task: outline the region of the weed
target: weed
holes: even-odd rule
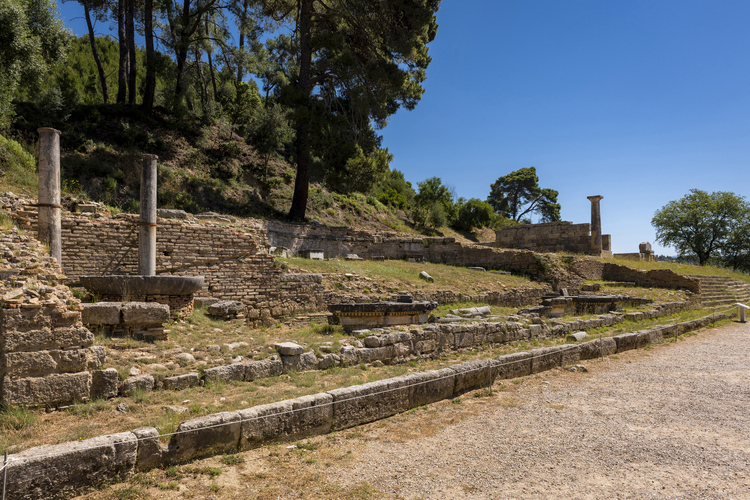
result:
[[[221,469],[213,467],[206,467],[200,471],[201,473],[209,476],[212,478],[214,478],[220,475],[221,475],[222,471]]]
[[[236,465],[244,462],[244,458],[242,456],[234,454],[230,454],[232,455],[226,455],[222,457],[221,462],[226,465]]]
[[[0,408],[0,429],[20,431],[30,427],[37,421],[37,414],[28,408],[17,406],[7,405]]]
[[[451,403],[455,405],[461,405],[463,404],[460,398],[455,398],[451,400]]]
[[[214,483],[213,483],[209,486],[209,490],[214,493],[215,493],[219,492],[221,488],[218,484]]]
[[[182,476],[179,470],[176,466],[171,466],[166,470],[165,475],[169,478],[176,479],[180,479]]]
[[[144,492],[139,488],[132,486],[124,489],[115,490],[113,494],[114,498],[121,500],[127,500],[141,498],[144,496]]]

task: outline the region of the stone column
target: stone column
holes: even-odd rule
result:
[[[61,265],[61,193],[60,170],[60,131],[52,128],[42,128],[38,129],[40,136],[39,140],[38,211],[38,240],[49,247],[50,255],[56,258],[59,265]]]
[[[600,206],[599,202],[604,197],[600,195],[586,197],[591,201],[591,243],[592,249],[600,251],[602,250],[602,234],[601,225]]]
[[[142,158],[140,197],[139,248],[139,265],[138,269],[139,275],[148,276],[155,276],[156,266],[156,237],[157,203],[157,164],[158,156],[146,154]]]

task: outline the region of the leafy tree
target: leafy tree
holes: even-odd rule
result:
[[[446,225],[452,223],[455,218],[455,211],[454,196],[450,188],[442,184],[442,180],[437,177],[432,177],[418,183],[419,190],[414,199],[413,217],[416,223],[423,226],[435,229]]]
[[[271,157],[282,149],[286,143],[290,141],[292,136],[292,131],[288,121],[288,111],[281,106],[277,104],[275,105],[258,109],[250,123],[249,132],[247,136],[247,142],[253,146],[257,152],[263,156],[264,163],[263,168],[264,176],[263,180],[266,185],[268,182],[268,163]],[[260,97],[255,89],[255,98],[259,107]]]
[[[426,45],[435,38],[437,30],[435,15],[441,0],[262,0],[264,12],[275,21],[290,27],[295,34],[294,43],[289,47],[293,52],[292,64],[284,70],[289,82],[280,92],[295,114],[297,172],[293,199],[289,214],[292,219],[305,218],[314,143],[314,131],[337,116],[355,136],[372,126],[384,127],[389,116],[403,106],[410,110],[416,106],[424,90],[421,85],[425,78],[425,71],[430,62]],[[372,153],[360,144],[366,154]]]
[[[720,244],[721,257],[721,261],[724,266],[729,267],[736,271],[740,271],[750,273],[750,207],[746,203],[744,213],[730,223],[729,234],[725,240]]]
[[[412,186],[411,182],[405,180],[404,174],[400,171],[395,169],[388,172],[380,182],[371,187],[371,193],[383,204],[403,210],[406,210],[413,203],[416,193]]]
[[[12,101],[20,84],[34,88],[53,63],[64,58],[70,34],[58,17],[56,3],[52,0],[0,0],[0,129],[5,127],[13,113]]]
[[[491,186],[491,191],[487,201],[491,204],[496,211],[514,221],[519,222],[535,213],[540,214],[542,222],[560,221],[560,206],[557,202],[558,193],[555,189],[541,188],[534,166],[520,169],[497,179]]]
[[[678,200],[670,202],[656,212],[651,222],[656,231],[656,241],[675,248],[681,256],[693,255],[697,257],[700,265],[705,265],[727,242],[737,221],[742,220],[749,208],[743,197],[727,192],[717,192],[709,193],[693,188],[689,194]]]
[[[474,198],[467,200],[460,198],[457,203],[457,217],[454,226],[460,230],[471,231],[472,229],[490,226],[495,215],[493,207],[487,202]]]

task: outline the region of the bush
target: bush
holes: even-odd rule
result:
[[[36,174],[36,162],[33,156],[24,150],[23,146],[17,142],[0,135],[0,177],[9,185],[24,188],[35,193],[38,187],[38,182]]]
[[[490,204],[475,198],[470,199],[467,201],[462,198],[458,203],[458,213],[455,227],[460,230],[469,231],[475,228],[481,228],[489,226],[492,222],[494,217],[494,210]]]

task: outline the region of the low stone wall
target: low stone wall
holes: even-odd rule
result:
[[[413,408],[456,396],[466,391],[487,386],[498,379],[511,379],[577,363],[584,360],[622,352],[656,343],[734,316],[722,314],[578,344],[563,345],[500,356],[493,359],[471,361],[440,370],[417,373],[235,411],[218,413],[181,422],[167,445],[161,444],[157,429],[148,427],[71,443],[33,448],[9,457],[6,491],[8,500],[25,499],[67,498],[75,492],[106,482],[122,478],[136,471],[165,466],[215,454],[250,449],[275,440],[297,439],[352,427],[392,416]]]
[[[701,293],[699,280],[681,275],[667,269],[640,270],[617,264],[597,261],[592,259],[580,258],[573,258],[567,267],[572,272],[588,280],[607,280],[623,282],[631,282],[643,287],[652,287],[685,289],[697,294]]]
[[[575,224],[565,221],[535,224],[523,224],[503,227],[495,231],[496,237],[495,246],[502,248],[520,248],[544,253],[561,252],[584,254],[600,254],[602,249],[592,249],[591,227],[590,223]]]

